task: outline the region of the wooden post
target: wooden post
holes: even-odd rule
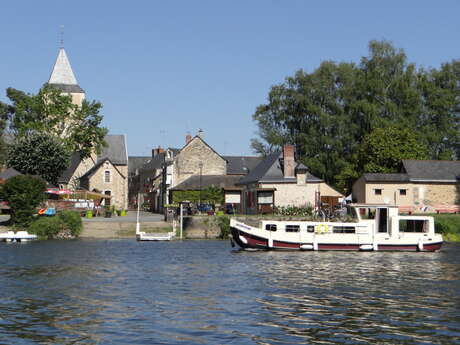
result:
[[[180,220],[179,218],[180,222],[180,238],[182,241],[183,237],[183,205],[184,204],[180,203]]]

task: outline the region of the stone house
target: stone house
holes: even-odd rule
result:
[[[362,175],[354,184],[352,188],[353,200],[359,203],[376,203],[393,204],[409,211],[426,211],[431,212],[444,209],[444,208],[458,204],[458,179],[460,175],[460,161],[416,160],[402,160],[402,173],[388,174],[367,173]]]
[[[274,207],[301,206],[309,205],[316,207],[322,198],[326,197],[335,198],[343,198],[342,194],[338,192],[328,185],[321,179],[309,173],[307,168],[301,162],[296,162],[294,149],[294,145],[285,145],[282,152],[276,152],[269,155],[254,169],[235,184],[243,188],[242,206],[243,212],[248,214],[267,213],[272,212]]]
[[[127,209],[128,205],[128,162],[125,135],[107,135],[105,138],[107,145],[99,155],[94,154],[89,158],[82,160],[77,153],[73,154],[69,168],[65,170],[58,180],[59,187],[62,189],[69,189],[73,190],[83,188],[92,191],[96,190],[111,197],[111,202],[108,197],[105,203],[110,203],[119,208]]]
[[[105,138],[107,145],[100,154],[93,153],[90,157],[82,160],[77,152],[72,155],[69,167],[61,176],[58,180],[59,188],[77,189],[82,187],[86,187],[90,190],[96,189],[105,194],[111,196],[111,198],[107,198],[105,202],[110,202],[120,208],[127,208],[128,200],[128,163],[126,137],[125,135],[107,135]],[[85,92],[78,84],[64,48],[60,48],[59,52],[50,77],[48,81],[48,84],[60,90],[64,94],[71,96],[73,103],[81,107],[85,97]],[[73,125],[69,122],[69,126]]]

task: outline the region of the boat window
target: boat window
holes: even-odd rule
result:
[[[400,219],[399,224],[399,231],[402,232],[418,232],[422,233],[424,232],[428,232],[428,222],[424,220],[403,219]]]
[[[299,232],[300,228],[300,226],[298,225],[286,225],[285,230],[287,232]]]
[[[345,226],[334,226],[333,229],[333,233],[355,233],[355,227]]]
[[[313,225],[309,225],[308,227],[307,225],[307,232],[312,233],[316,232],[315,231],[315,227]]]
[[[359,208],[359,212],[361,217],[361,219],[375,219],[376,212],[376,208]]]
[[[276,224],[266,224],[265,227],[266,230],[269,231],[276,231],[277,229],[277,228]]]

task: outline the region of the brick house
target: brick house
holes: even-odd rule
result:
[[[381,203],[398,205],[402,209],[406,208],[412,211],[425,211],[432,212],[446,207],[453,206],[458,204],[458,179],[460,175],[460,161],[418,160],[402,160],[402,172],[395,174],[387,174],[367,173],[362,175],[354,184],[352,188],[353,200],[360,203]]]

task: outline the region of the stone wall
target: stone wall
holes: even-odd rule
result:
[[[308,204],[313,206],[315,203],[315,192],[319,191],[320,189],[319,183],[308,183],[303,185],[299,185],[290,183],[270,184],[261,183],[259,187],[266,188],[275,188],[274,202],[275,206],[304,206]]]
[[[184,238],[189,239],[215,239],[219,236],[221,231],[219,226],[217,224],[215,216],[195,216],[191,217],[184,218],[184,225],[183,234]]]
[[[203,164],[201,171],[201,175],[226,175],[226,161],[213,150],[199,137],[194,137],[188,145],[186,145],[174,159],[173,164],[173,178],[171,188],[179,184],[191,176],[200,174],[200,163]]]

